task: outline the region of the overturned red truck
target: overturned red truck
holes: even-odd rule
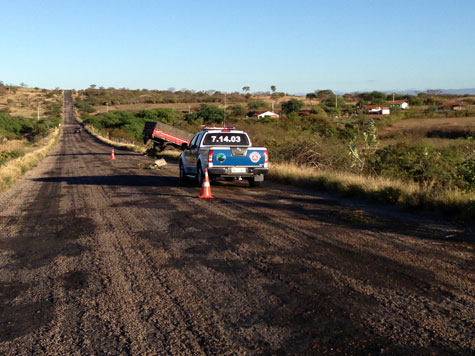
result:
[[[182,130],[170,125],[160,122],[146,122],[144,127],[143,134],[144,144],[147,145],[152,140],[154,150],[161,151],[170,146],[180,149],[184,143],[188,144],[194,135],[186,131]]]

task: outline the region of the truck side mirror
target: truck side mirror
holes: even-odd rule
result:
[[[188,143],[185,142],[181,144],[181,150],[186,150],[188,147]]]

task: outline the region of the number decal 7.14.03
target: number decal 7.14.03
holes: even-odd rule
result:
[[[223,133],[209,133],[204,140],[204,145],[249,145],[248,141],[247,136],[243,134]]]

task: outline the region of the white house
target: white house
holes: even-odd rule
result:
[[[259,119],[267,116],[273,118],[279,118],[279,115],[273,112],[269,111],[264,111],[266,112],[259,112],[256,114]]]
[[[388,115],[390,114],[390,110],[389,107],[380,105],[366,105],[362,107],[364,111],[369,114],[384,115]]]
[[[390,107],[398,107],[402,109],[403,110],[407,110],[409,107],[409,105],[406,101],[402,100],[400,101],[391,101],[390,103]]]

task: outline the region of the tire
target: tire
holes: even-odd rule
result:
[[[201,164],[199,164],[197,165],[196,176],[196,182],[199,187],[201,187],[203,183],[204,179],[204,173],[202,169]]]
[[[180,183],[185,183],[187,180],[187,178],[182,161],[180,161],[179,164],[179,177]]]
[[[249,185],[252,187],[258,187],[262,184],[261,183],[260,181],[255,181],[254,178],[249,178]]]

